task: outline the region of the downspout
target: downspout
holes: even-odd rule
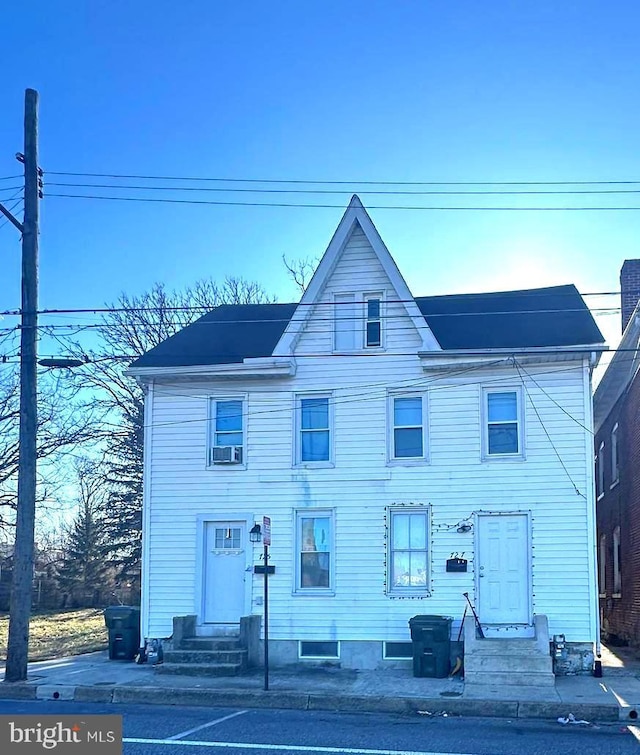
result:
[[[586,501],[589,549],[590,568],[592,588],[590,592],[592,636],[595,647],[596,661],[594,665],[594,675],[601,676],[601,656],[600,621],[598,589],[597,540],[596,534],[597,524],[595,486],[593,460],[594,456],[594,429],[592,386],[592,374],[597,361],[597,353],[591,352],[588,361],[584,360],[584,396],[586,428],[589,432],[585,431],[587,451],[586,455],[587,469]]]
[[[143,386],[145,394],[143,419],[144,423],[143,436],[143,494],[142,527],[141,580],[141,646],[145,647],[145,640],[149,638],[150,619],[149,580],[149,553],[151,489],[152,424],[153,420],[154,384],[152,379]]]

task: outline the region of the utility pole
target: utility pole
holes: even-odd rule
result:
[[[24,219],[22,225],[22,288],[21,311],[20,389],[18,496],[6,668],[5,682],[25,681],[27,677],[28,650],[33,578],[36,482],[37,388],[37,330],[38,282],[39,188],[38,144],[38,92],[28,88],[25,93],[24,138]]]

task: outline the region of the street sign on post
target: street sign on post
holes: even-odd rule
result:
[[[266,692],[269,688],[269,658],[268,635],[268,561],[269,555],[268,551],[271,544],[271,518],[264,515],[263,519],[262,532],[264,551],[264,652],[264,689]]]
[[[263,542],[265,546],[271,545],[271,521],[270,517],[264,516],[263,519]]]

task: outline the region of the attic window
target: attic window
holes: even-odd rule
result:
[[[365,347],[380,347],[382,344],[382,331],[381,310],[382,298],[380,294],[373,294],[365,297],[365,304],[366,310],[365,315],[366,319],[365,326]]]

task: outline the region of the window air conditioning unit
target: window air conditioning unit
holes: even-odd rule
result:
[[[211,454],[211,460],[212,464],[242,464],[243,449],[242,446],[213,446]]]

